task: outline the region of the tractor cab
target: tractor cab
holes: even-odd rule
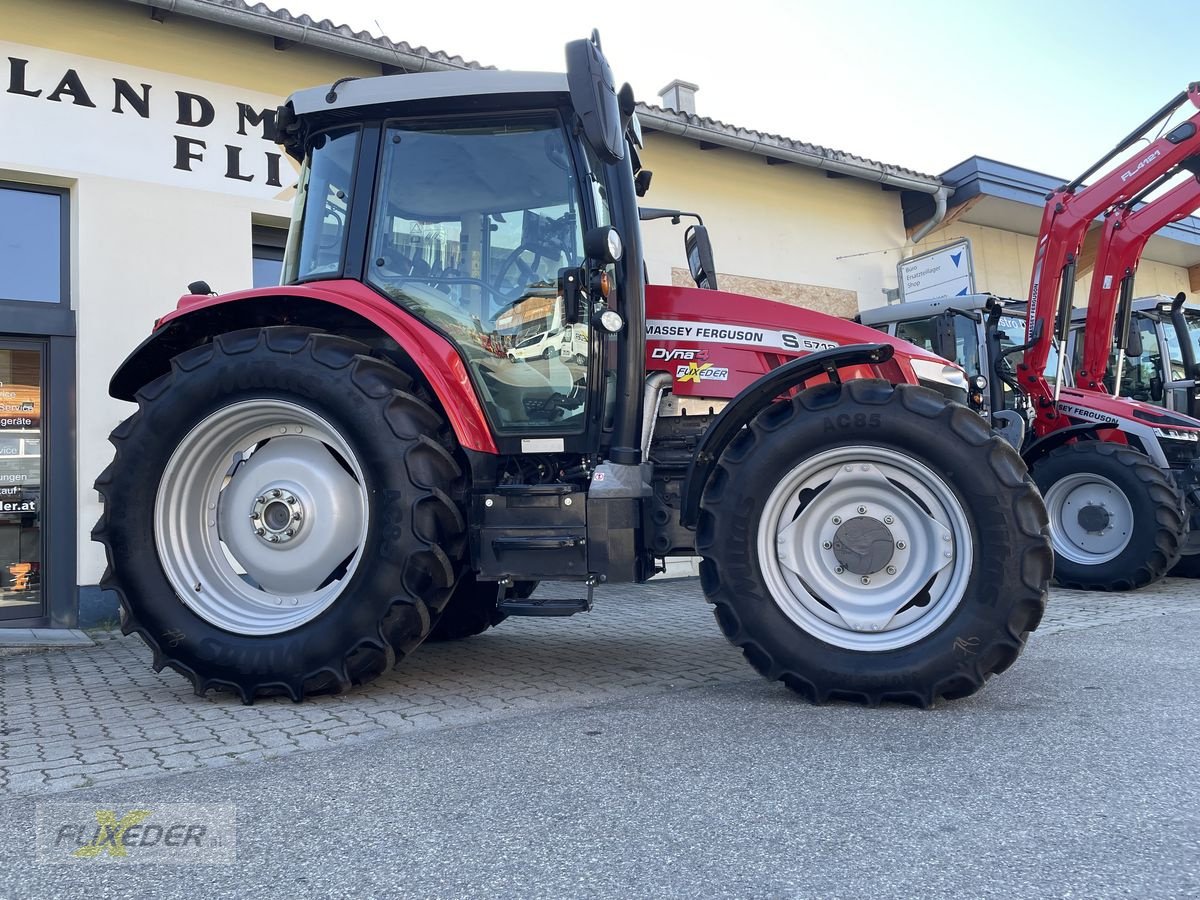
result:
[[[612,398],[617,375],[615,347],[603,353],[605,330],[587,328],[591,319],[616,301],[617,267],[628,241],[636,246],[636,216],[620,229],[614,228],[617,167],[608,168],[595,148],[571,128],[575,116],[568,76],[484,71],[420,74],[349,82],[295,94],[283,116],[291,125],[286,148],[304,162],[284,266],[285,285],[355,277],[428,325],[455,346],[496,437],[507,443],[551,438],[580,451],[595,441],[584,436],[600,428],[605,397]]]

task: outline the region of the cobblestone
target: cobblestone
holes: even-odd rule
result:
[[[622,696],[685,690],[703,684],[740,682],[759,678],[719,633],[695,578],[598,591],[595,611],[567,619],[509,619],[493,632],[462,642],[425,646],[401,668],[345,695],[314,698],[299,706],[284,698],[266,698],[249,707],[227,693],[195,697],[188,682],[171,671],[153,673],[148,649],[137,638],[102,637],[95,647],[0,656],[0,795],[55,793],[112,781],[230,765],[404,733],[527,713],[532,710],[585,705]],[[1100,627],[1180,611],[1200,611],[1200,584],[1171,579],[1149,589],[1125,594],[1099,594],[1057,590],[1034,641],[1069,630]]]

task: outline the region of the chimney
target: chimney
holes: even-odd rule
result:
[[[691,114],[696,114],[695,101],[695,95],[699,88],[696,84],[676,79],[658,92],[663,108]]]

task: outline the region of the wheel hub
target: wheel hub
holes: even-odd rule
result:
[[[970,559],[963,539],[968,532],[963,525],[958,535],[948,526],[952,519],[931,513],[930,500],[919,500],[922,483],[905,472],[899,488],[885,473],[896,470],[884,453],[863,448],[859,453],[872,461],[823,467],[805,480],[797,476],[782,481],[768,500],[765,531],[775,531],[770,554],[778,564],[781,583],[775,594],[783,598],[783,609],[800,623],[812,625],[814,617],[842,632],[815,626],[841,642],[845,633],[888,632],[908,626],[925,613],[911,603],[932,583],[957,582],[963,570],[950,564],[963,555]],[[797,491],[807,489],[815,495],[800,505]],[[942,579],[944,571],[959,573]],[[785,512],[785,503],[796,512]],[[835,451],[834,458],[849,451]]]
[[[895,540],[890,529],[879,519],[866,516],[857,516],[842,524],[837,530],[832,541],[832,551],[841,566],[857,575],[871,575],[884,569],[893,558],[896,548]]]
[[[1129,499],[1115,483],[1100,474],[1091,472],[1077,472],[1066,476],[1053,483],[1044,494],[1049,517],[1052,544],[1057,555],[1080,565],[1099,565],[1117,558],[1128,545],[1133,532],[1133,510]]]
[[[299,497],[285,487],[270,487],[256,497],[249,518],[252,527],[257,537],[266,544],[279,545],[288,543],[298,536],[305,522],[305,507]]]
[[[1080,509],[1077,515],[1078,524],[1085,531],[1092,534],[1101,534],[1111,527],[1112,515],[1103,504],[1089,503]]]
[[[161,476],[155,507],[155,543],[164,571],[182,602],[208,622],[231,633],[247,635],[275,634],[290,630],[318,616],[333,603],[351,581],[365,548],[369,503],[363,472],[350,445],[340,432],[313,411],[287,401],[259,397],[234,403],[210,413],[181,440]]]

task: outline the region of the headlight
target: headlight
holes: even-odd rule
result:
[[[1156,436],[1163,439],[1195,442],[1200,441],[1200,432],[1179,430],[1171,428],[1159,428],[1157,427],[1153,429]]]
[[[938,361],[920,358],[911,358],[910,362],[914,373],[921,385],[936,391],[952,401],[966,405],[968,401],[968,380],[964,371],[955,365]]]
[[[959,388],[966,392],[968,386],[968,380],[963,370],[951,364],[920,358],[912,358],[911,362],[914,373],[920,381],[932,381]]]

